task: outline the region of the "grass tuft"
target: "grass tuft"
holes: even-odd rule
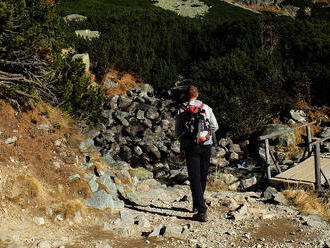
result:
[[[316,214],[322,216],[322,218],[326,221],[330,221],[330,204],[329,199],[326,198],[328,197],[320,197],[315,193],[310,191],[306,191],[298,189],[291,189],[285,190],[283,193],[286,198],[295,206],[302,212],[308,214]]]

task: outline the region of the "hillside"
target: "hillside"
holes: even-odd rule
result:
[[[211,221],[207,223],[198,223],[190,219],[191,198],[188,185],[167,186],[156,181],[149,173],[130,168],[109,167],[91,150],[87,151],[81,144],[85,139],[73,121],[65,114],[45,104],[37,104],[30,110],[22,114],[18,113],[10,106],[2,101],[0,111],[1,150],[0,169],[0,190],[1,194],[0,213],[0,247],[82,247],[86,248],[99,247],[239,247],[327,247],[329,224],[316,215],[309,216],[288,205],[286,200],[270,190],[268,195],[256,192],[206,191],[206,198],[209,205],[209,217]],[[101,200],[108,194],[113,196],[113,205]],[[103,181],[110,174],[113,181]],[[97,201],[96,196],[102,197]]]
[[[291,0],[290,4],[299,7],[294,18],[263,11],[258,13],[218,0],[157,1],[141,0],[60,0],[5,0],[0,3],[0,248],[54,248],[169,247],[312,247],[329,248],[330,212],[329,191],[325,189],[319,192],[298,188],[269,187],[265,174],[266,148],[256,139],[260,134],[266,135],[313,121],[311,132],[314,138],[330,136],[329,118],[330,66],[330,24],[324,3]],[[212,147],[210,171],[205,195],[210,221],[202,223],[192,220],[192,201],[185,159],[180,150],[180,144],[175,134],[175,116],[182,97],[182,90],[188,83],[199,87],[201,100],[212,107],[220,126],[217,145]],[[297,130],[270,141],[270,148],[279,164],[271,165],[271,173],[292,168],[305,159],[307,131]],[[321,151],[330,152],[329,143],[323,142]],[[304,10],[310,7],[310,15]]]

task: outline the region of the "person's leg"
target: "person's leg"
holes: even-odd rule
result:
[[[203,195],[204,195],[205,190],[206,186],[207,178],[209,170],[210,159],[211,153],[211,147],[210,145],[206,145],[201,148],[200,167],[201,183]],[[204,196],[203,197],[204,199]]]
[[[187,168],[190,182],[190,186],[192,194],[193,201],[193,205],[197,210],[199,212],[206,212],[206,207],[203,196],[203,190],[201,182],[200,167],[200,161],[201,155],[193,152],[188,151],[186,154]]]

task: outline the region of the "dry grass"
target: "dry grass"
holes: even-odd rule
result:
[[[215,180],[211,182],[206,185],[206,190],[213,192],[218,192],[224,190],[229,190],[229,189],[228,185],[222,183],[218,180]]]
[[[84,204],[84,203],[79,200],[75,199],[76,200],[69,200],[64,203],[62,209],[59,211],[63,212],[63,216],[67,219],[69,218],[73,218],[78,211],[80,211],[81,215],[84,216],[85,216],[87,212],[87,208]]]
[[[325,198],[320,198],[316,193],[299,189],[291,189],[285,190],[283,193],[286,198],[301,211],[308,214],[316,214],[322,216],[323,220],[330,221],[330,204],[329,199]]]
[[[2,132],[0,139],[0,168],[2,173],[7,175],[6,181],[0,181],[0,188],[4,189],[0,194],[12,203],[27,209],[41,209],[51,206],[63,206],[63,214],[69,216],[74,209],[79,209],[83,214],[84,210],[81,200],[91,196],[91,191],[87,180],[83,178],[69,181],[69,177],[74,174],[84,175],[78,164],[83,160],[83,156],[77,157],[80,154],[78,146],[79,142],[84,139],[75,123],[67,114],[44,103],[30,104],[30,108],[21,113],[16,112],[9,104],[2,101],[0,104],[0,129]],[[12,145],[8,145],[3,142],[6,138],[15,136],[18,138],[16,144]],[[38,128],[42,124],[48,124],[51,130],[47,131]],[[55,146],[55,141],[60,139],[63,143],[59,146]],[[55,161],[60,162],[60,169],[54,166]],[[102,161],[100,160],[97,166],[102,168]],[[97,161],[101,158],[97,157]]]
[[[269,6],[265,7],[265,8],[260,6],[254,5],[250,5],[240,4],[243,6],[246,8],[247,8],[261,12],[271,12],[279,14],[282,14],[283,12],[279,7],[275,6]]]
[[[118,86],[111,89],[105,88],[106,92],[106,95],[110,96],[115,94],[117,95],[121,95],[126,96],[128,91],[131,86],[136,86],[140,85],[143,81],[142,79],[137,76],[134,76],[128,73],[122,73],[111,69],[105,76],[102,81],[102,83],[105,82],[107,78],[109,78],[114,81],[118,83]]]

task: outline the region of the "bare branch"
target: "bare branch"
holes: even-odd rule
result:
[[[38,97],[31,95],[19,90],[14,90],[15,92],[16,93],[22,96],[24,96],[29,98],[38,99]],[[9,89],[12,88],[6,84],[2,82],[0,82],[0,87],[6,88]]]

